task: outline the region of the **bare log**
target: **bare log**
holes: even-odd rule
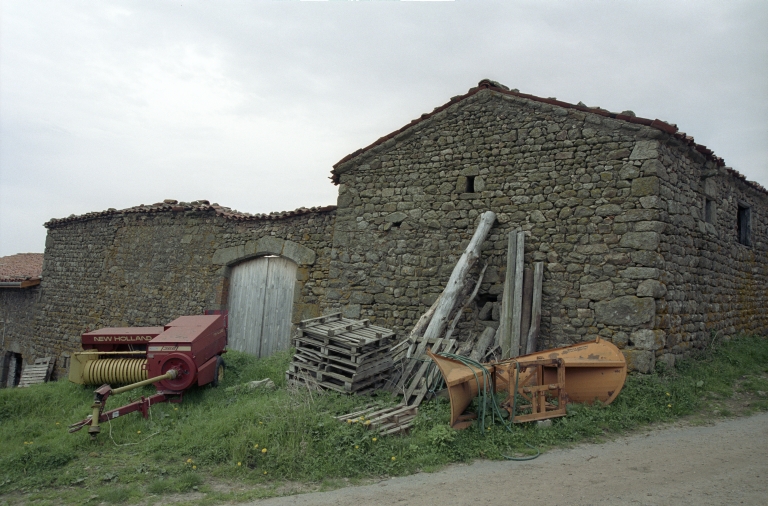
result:
[[[495,212],[487,211],[481,215],[477,229],[461,257],[457,263],[450,277],[430,323],[423,337],[430,338],[435,338],[441,335],[445,331],[454,308],[459,303],[457,299],[462,290],[468,273],[480,257],[481,246],[495,221],[496,217]]]
[[[477,361],[481,360],[486,356],[486,351],[496,335],[497,330],[492,327],[487,327],[481,334],[475,346],[470,355],[470,359]]]
[[[442,297],[442,292],[434,302],[428,310],[422,315],[414,326],[409,335],[410,339],[420,337],[423,335],[429,324]]]

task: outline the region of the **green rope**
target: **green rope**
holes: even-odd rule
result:
[[[480,423],[478,426],[480,431],[484,434],[487,405],[491,405],[490,423],[494,424],[496,417],[509,432],[513,433],[512,422],[516,409],[516,404],[519,376],[519,363],[515,363],[517,372],[515,380],[515,388],[511,393],[513,400],[510,422],[506,422],[502,413],[492,385],[492,379],[490,371],[481,363],[468,357],[450,353],[438,353],[438,355],[444,357],[455,360],[470,368],[474,375],[478,390],[479,403],[480,407],[478,416]],[[536,455],[525,457],[514,457],[502,455],[506,460],[521,461],[531,460],[536,458],[540,455],[540,451],[536,448],[528,443],[523,443],[530,448],[536,450]],[[480,369],[483,377],[483,389],[480,388],[480,379],[475,369]]]

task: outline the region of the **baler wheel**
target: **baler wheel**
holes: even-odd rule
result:
[[[216,368],[216,372],[214,378],[212,382],[212,386],[216,387],[224,380],[225,368],[225,364],[223,358],[219,355],[217,357]]]

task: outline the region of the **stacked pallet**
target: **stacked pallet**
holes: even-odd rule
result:
[[[393,364],[391,350],[395,335],[393,331],[373,325],[367,320],[355,320],[343,318],[340,313],[333,313],[322,317],[302,321],[299,326],[300,335],[293,340],[296,352],[286,374],[287,381],[316,384],[321,387],[347,393],[359,393],[371,391],[382,387],[389,376]]]

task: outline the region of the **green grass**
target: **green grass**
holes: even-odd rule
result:
[[[88,415],[93,390],[63,381],[19,389],[0,389],[0,503],[38,501],[42,504],[163,503],[163,495],[195,493],[194,500],[203,504],[224,501],[243,501],[300,490],[330,488],[378,477],[436,470],[449,463],[533,453],[528,444],[542,449],[601,438],[653,423],[671,421],[686,415],[715,411],[722,417],[734,412],[733,396],[753,396],[746,412],[768,410],[768,339],[759,337],[742,337],[726,341],[671,370],[645,376],[631,375],[617,400],[609,406],[569,405],[568,417],[553,420],[551,428],[539,429],[529,424],[516,425],[511,432],[498,424],[487,430],[454,431],[447,426],[450,405],[440,398],[423,404],[410,435],[381,437],[359,424],[342,424],[332,418],[374,401],[391,402],[388,395],[375,398],[316,392],[285,386],[284,375],[290,357],[288,353],[260,360],[234,352],[227,353],[227,377],[221,386],[195,389],[185,394],[183,404],[159,404],[151,408],[151,420],[134,413],[104,425],[97,442],[91,442],[85,430],[69,435],[66,426]],[[268,377],[274,379],[278,389],[249,391],[236,385]],[[149,388],[109,398],[108,410],[154,391]]]

